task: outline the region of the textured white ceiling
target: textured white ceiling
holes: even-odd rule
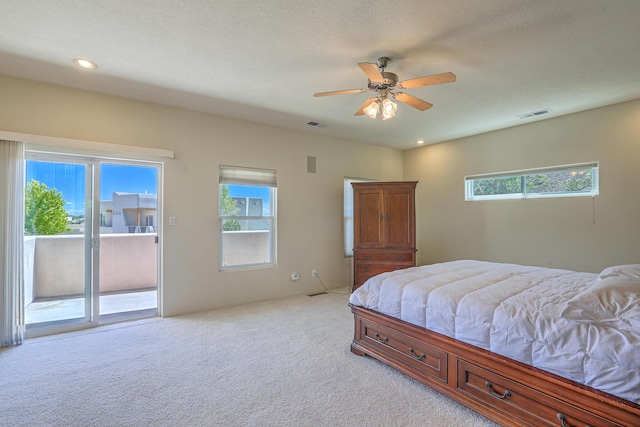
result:
[[[400,0],[394,1],[356,0],[207,0],[57,0],[43,4],[42,0],[1,0],[0,5],[0,74],[4,74],[317,133],[402,149],[413,148],[416,139],[434,143],[629,100],[640,98],[640,0]],[[373,62],[382,55],[393,59],[386,69],[399,75],[400,80],[450,71],[458,75],[455,83],[405,90],[435,105],[424,113],[400,103],[396,117],[386,122],[352,115],[370,94],[365,93],[313,98],[315,92],[366,87],[367,79],[356,63]],[[77,69],[71,60],[84,56],[100,66],[93,72]],[[552,114],[523,121],[517,115],[550,107]],[[312,120],[329,126],[321,129],[305,124]]]

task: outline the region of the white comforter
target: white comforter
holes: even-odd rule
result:
[[[640,331],[633,328],[620,329],[596,324],[571,321],[560,316],[566,302],[597,280],[598,274],[468,260],[442,263],[385,273],[371,278],[351,295],[350,300],[352,304],[375,310],[590,386],[640,404]]]

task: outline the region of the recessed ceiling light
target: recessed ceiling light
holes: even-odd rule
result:
[[[88,69],[96,69],[98,65],[93,62],[86,59],[80,58],[75,58],[73,61],[75,64],[83,68]]]
[[[423,140],[417,140],[415,143],[419,145],[425,144],[424,143],[425,141]]]

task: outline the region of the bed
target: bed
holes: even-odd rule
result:
[[[640,264],[609,267],[598,274],[509,264],[462,260],[399,270],[374,276],[351,294],[350,303],[355,322],[355,331],[351,349],[354,354],[374,357],[502,425],[565,426],[640,426]]]

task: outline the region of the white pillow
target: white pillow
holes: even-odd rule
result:
[[[605,268],[600,274],[599,276],[602,280],[610,277],[620,276],[627,277],[631,279],[636,279],[640,281],[640,264],[633,264],[629,265],[622,265]]]
[[[613,275],[610,271],[605,278],[598,278],[591,287],[580,293],[567,302],[561,314],[565,319],[605,326],[616,327],[627,330],[640,330],[640,276],[633,278],[626,275]]]

